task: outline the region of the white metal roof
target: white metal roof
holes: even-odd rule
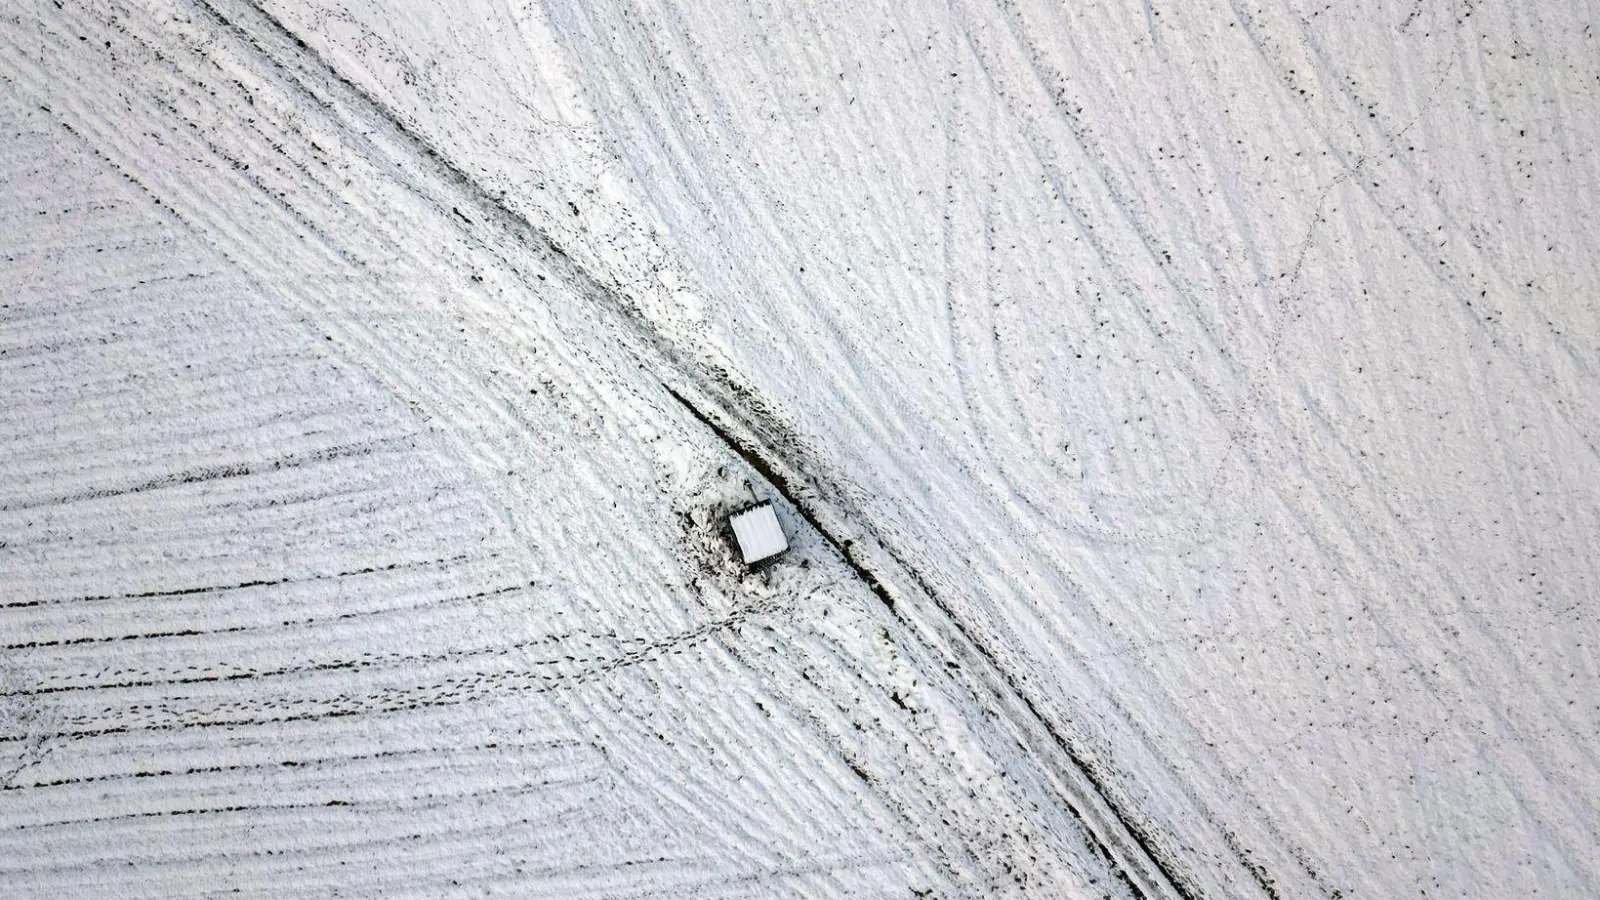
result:
[[[731,519],[731,525],[746,565],[754,564],[788,550],[788,543],[770,502],[764,502],[734,515]]]

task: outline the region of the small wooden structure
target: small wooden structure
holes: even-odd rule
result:
[[[753,566],[776,557],[788,549],[788,543],[771,502],[763,501],[733,513],[728,520],[745,565]]]

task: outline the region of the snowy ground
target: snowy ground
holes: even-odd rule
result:
[[[282,0],[17,0],[0,21],[0,895],[26,897],[322,896],[1579,897],[1600,894],[1600,326],[1600,8],[1446,0],[1328,5],[982,2],[880,4]],[[719,535],[722,510],[774,498],[795,549],[783,564],[747,576]]]

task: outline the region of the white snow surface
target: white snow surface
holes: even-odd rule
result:
[[[1596,897],[1600,883],[1600,23],[1593,3],[910,0],[906,3],[408,0],[13,0],[0,17],[0,897]],[[779,565],[748,575],[721,534],[727,511],[776,496],[792,549]]]

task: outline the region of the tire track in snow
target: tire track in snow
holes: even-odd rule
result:
[[[1159,244],[1133,191],[1120,180],[1066,95],[1067,78],[1047,60],[1012,0],[995,0],[1020,48],[1025,51],[1032,77],[1050,98],[1053,111],[1064,122],[1112,201],[1112,207],[1131,229],[1168,288],[1190,311],[1214,353],[1224,344],[1202,316],[1191,287],[1163,262]],[[1287,432],[1278,409],[1266,396],[1263,379],[1230,354],[1220,353],[1225,379],[1218,383],[1202,378],[1193,364],[1175,356],[1170,360],[1200,391],[1258,473],[1278,467],[1303,467],[1298,449],[1277,446],[1270,435]],[[1337,537],[1349,542],[1350,551],[1319,539],[1318,549],[1338,571],[1371,571],[1380,555],[1352,524],[1345,504],[1314,479],[1310,504],[1302,499],[1287,504],[1310,534],[1319,534],[1318,518],[1331,515]],[[1516,790],[1521,806],[1539,807],[1538,798],[1556,798],[1563,814],[1555,817],[1582,828],[1583,811],[1564,802],[1571,792],[1526,786],[1527,778],[1565,780],[1563,767],[1551,763],[1536,744],[1518,743],[1508,750],[1513,756],[1532,757],[1526,764],[1503,770],[1509,778],[1525,783]],[[1380,202],[1374,186],[1357,178],[1353,182],[1420,257],[1431,258],[1413,231],[1397,221],[1390,205]],[[1247,15],[1236,8],[1263,63],[1285,82],[1292,81],[1266,46]],[[1332,893],[1308,853],[1283,842],[1293,858],[1323,893]],[[1506,667],[1516,670],[1522,666],[1491,628],[1480,624],[1477,630],[1485,642],[1499,650]],[[1100,255],[1130,298],[1139,293],[1133,280],[1102,250]],[[1430,607],[1424,607],[1426,620],[1444,646],[1451,626]],[[1442,704],[1450,693],[1439,678],[1422,679],[1433,700]],[[1485,693],[1491,690],[1458,662],[1450,665],[1457,676]],[[1390,641],[1400,641],[1398,623],[1374,617],[1372,621]],[[1453,273],[1429,266],[1427,271],[1461,298],[1459,288],[1451,280]],[[1045,152],[1035,154],[1062,191],[1066,183]],[[1489,705],[1487,713],[1506,727],[1506,709],[1516,709],[1515,702]],[[1240,861],[1264,890],[1276,893],[1258,873],[1259,866],[1241,854]],[[1345,158],[1330,130],[1319,125],[1313,128],[1332,151]],[[1568,863],[1576,866],[1580,851],[1553,835]],[[1529,366],[1517,355],[1502,349],[1500,356],[1527,375]],[[1441,572],[1452,594],[1464,597],[1469,593],[1446,572]],[[1592,760],[1593,751],[1576,740],[1568,743],[1573,751]],[[1392,522],[1396,517],[1392,499],[1380,499]],[[1563,704],[1544,697],[1544,705],[1562,715]],[[1560,418],[1579,433],[1583,432],[1564,409]],[[1243,395],[1249,402],[1230,404],[1228,397]],[[1277,826],[1264,819],[1268,829],[1284,840]],[[1358,171],[1363,155],[1355,166],[1343,161],[1347,172]],[[1379,136],[1399,138],[1377,125]],[[1036,147],[1047,145],[1040,137],[1030,135]],[[1348,566],[1351,560],[1369,563],[1364,567]],[[1381,157],[1389,145],[1369,155]],[[1445,77],[1438,75],[1435,90]]]
[[[149,827],[123,828],[115,834],[98,832],[70,845],[65,845],[53,837],[51,843],[35,845],[30,838],[20,837],[17,842],[27,846],[31,853],[9,858],[12,863],[31,857],[35,878],[8,879],[8,886],[23,893],[56,894],[90,889],[85,882],[85,860],[117,858],[114,870],[100,869],[95,877],[102,885],[108,877],[125,887],[135,887],[126,881],[130,876],[144,882],[144,888],[154,893],[165,887],[174,894],[212,883],[228,858],[206,857],[211,861],[190,866],[185,859],[185,848],[224,845],[237,848],[239,836],[249,830],[249,817],[233,816],[213,821],[206,827],[179,835],[169,850],[151,841],[165,829],[153,824]],[[400,820],[421,818],[428,831],[443,830],[445,841],[431,840],[418,844],[409,844],[402,839],[398,842],[372,841],[355,854],[359,860],[380,859],[386,854],[377,851],[387,846],[391,852],[399,848],[403,853],[393,859],[391,869],[400,871],[407,880],[403,886],[409,891],[416,891],[409,881],[412,874],[423,874],[444,855],[446,867],[457,870],[449,874],[457,874],[470,862],[474,853],[481,853],[493,847],[504,848],[508,844],[521,855],[532,856],[541,842],[527,838],[528,828],[514,828],[514,822],[506,823],[510,834],[496,833],[498,829],[469,831],[448,820],[436,820],[433,815],[421,813],[417,816],[398,816]],[[53,746],[70,752],[57,752],[55,766],[102,765],[129,756],[129,747],[147,746],[153,741],[147,736],[128,740],[125,732],[117,740],[93,742],[75,747]],[[613,682],[604,689],[585,691],[575,702],[569,693],[566,701],[533,704],[521,703],[514,699],[509,705],[511,711],[544,710],[551,709],[560,711],[538,723],[545,728],[558,731],[573,716],[587,713],[585,706],[605,705],[612,688],[617,687]],[[294,870],[305,871],[305,863],[321,863],[310,867],[322,869],[320,876],[298,875],[297,885],[308,891],[318,887],[342,854],[339,850],[317,851],[309,861],[300,853],[301,849],[291,834],[289,862],[285,863],[282,849],[266,859],[285,876],[295,879]],[[381,716],[358,716],[353,713],[344,719],[350,724],[317,729],[322,739],[339,745],[385,729],[394,730],[415,723],[416,716],[400,715],[386,718]],[[207,737],[196,735],[172,740],[187,740],[193,749],[189,752],[213,759],[218,753],[227,754],[230,747],[237,746],[237,735],[234,729],[212,729]],[[618,847],[639,845],[640,829],[621,819],[621,815],[611,815],[610,821],[600,820],[597,824],[584,826],[579,830],[591,836],[605,834],[615,839]],[[598,882],[624,882],[623,886],[634,891],[654,883],[663,893],[670,893],[676,880],[671,874],[655,875],[642,883],[626,869],[618,868],[614,874],[608,870],[591,874],[588,880]],[[722,866],[723,872],[713,872],[711,878],[726,873],[730,861],[738,863],[740,873],[752,872],[758,886],[763,865],[760,856],[751,853],[735,854],[723,849],[721,858],[713,848],[707,861]],[[448,742],[457,732],[459,724],[469,723],[475,714],[462,711],[437,718],[449,724],[449,733],[439,735],[437,739],[443,739],[438,757],[441,776],[453,776],[453,758],[448,749]],[[714,781],[702,781],[694,784],[676,783],[673,788],[687,793],[689,801],[711,814],[718,808],[706,791],[717,786]],[[255,872],[246,880],[264,886],[280,884],[259,873],[257,862],[262,858],[247,855],[230,866],[229,877],[237,877],[240,872]],[[130,805],[137,808],[142,800],[148,805],[168,794],[175,786],[165,782],[157,783],[146,781],[147,786],[140,795],[129,797]],[[313,840],[348,833],[349,829],[334,822],[305,822],[297,833],[312,832]],[[818,867],[846,872],[852,861],[831,856],[812,855]],[[640,798],[637,793],[631,796],[597,798],[596,809],[617,810],[620,804],[637,803]],[[696,835],[696,820],[691,816],[674,820],[671,834]],[[753,847],[764,838],[768,844],[776,843],[762,833],[730,835],[729,840]],[[264,836],[268,854],[273,854],[272,845],[282,848],[285,843],[280,830],[274,829],[274,833]],[[285,729],[275,727],[257,730],[258,737],[277,743]],[[383,698],[393,707],[405,700],[408,709],[416,695]],[[103,800],[86,797],[82,802],[89,808],[106,808],[109,804]],[[9,715],[16,709],[11,703],[0,712],[7,716],[7,735],[16,723]],[[648,681],[663,677],[660,672],[647,676],[634,676],[624,682]],[[323,679],[316,690],[338,689],[342,685]],[[260,795],[259,784],[241,783],[247,794]],[[173,872],[187,873],[189,879],[176,885],[170,880]],[[514,804],[491,804],[491,811],[499,814],[511,809]],[[381,596],[380,589],[362,591],[363,599],[374,599]],[[573,838],[581,840],[584,834],[564,835],[563,843],[570,849]],[[36,723],[27,723],[29,740],[41,730]],[[492,688],[479,694],[483,698],[492,699],[500,697]],[[119,655],[107,654],[101,658],[115,661],[128,658],[125,652]],[[303,709],[305,704],[291,705],[277,704],[277,709]],[[166,611],[158,604],[149,604],[150,611],[162,614]],[[871,843],[851,834],[854,839],[844,845]],[[463,810],[463,815],[454,818],[473,821],[470,810]],[[677,666],[676,680],[682,681],[682,666]],[[802,866],[788,866],[785,871],[801,871]],[[401,884],[387,881],[388,888],[401,888]],[[634,810],[626,810],[630,819],[640,814]],[[173,587],[194,583],[185,578]],[[212,652],[226,652],[228,648],[207,648]],[[7,810],[17,810],[16,803],[7,803]],[[672,668],[663,680],[673,681]],[[279,592],[278,599],[296,599]],[[447,694],[455,689],[447,685],[441,690]],[[451,891],[442,890],[431,895],[442,896]],[[448,853],[442,854],[439,847],[451,847]],[[460,857],[454,866],[449,857]],[[702,822],[699,832],[702,836],[706,830]],[[657,837],[668,833],[658,828]],[[767,784],[782,784],[768,778]],[[162,543],[156,542],[157,549],[165,549]],[[840,879],[848,880],[850,876],[841,874]],[[68,605],[66,615],[74,614]],[[764,825],[756,818],[754,825]],[[590,856],[607,856],[604,852]],[[457,698],[440,696],[450,701]]]
[[[393,563],[383,566],[373,566],[321,575],[254,580],[227,584],[115,594],[95,594],[0,603],[0,608],[27,608],[52,605],[78,604],[89,602],[158,599],[237,591],[261,587],[270,587],[327,580],[337,580],[382,572],[444,566],[465,561],[468,557],[463,555],[422,562]]]
[[[712,378],[713,400],[700,395],[692,404],[682,396],[690,392],[687,387],[679,397],[680,401],[695,408],[697,417],[708,423],[717,418],[724,419],[724,430],[741,426],[750,431],[766,435],[779,434],[779,438],[764,445],[760,443],[751,444],[758,449],[751,451],[754,458],[765,460],[772,472],[785,467],[798,471],[803,470],[804,464],[796,461],[797,448],[785,445],[784,441],[792,438],[767,414],[761,411],[754,398],[739,398],[737,385],[730,380],[719,380]],[[902,570],[907,567],[892,558],[886,561],[872,556],[881,549],[876,541],[850,531],[849,517],[831,519],[834,531],[818,529],[840,548],[841,555],[866,573],[876,583],[873,571],[881,568],[892,572],[897,564]],[[806,480],[783,482],[796,492],[793,496],[799,509],[807,509],[807,502],[816,510],[826,511],[828,504],[839,502],[837,498]],[[893,600],[890,591],[879,583],[880,597]],[[799,496],[803,490],[814,493],[804,504]],[[461,218],[469,227],[473,225],[472,219],[462,213]],[[559,258],[566,255],[552,244],[551,249]],[[915,597],[915,591],[901,587],[905,595]],[[923,588],[937,600],[931,589],[924,584]],[[915,572],[907,575],[915,582]],[[670,384],[670,378],[663,376],[663,381]],[[742,422],[728,423],[742,418]],[[706,388],[704,381],[698,387]],[[855,537],[842,537],[853,533]],[[757,413],[748,412],[753,407]]]
[[[1230,391],[1248,380],[1248,374],[1223,349],[1223,338],[1203,314],[1191,286],[1178,275],[1131,191],[1124,186],[1066,94],[1066,80],[1050,68],[1014,1],[993,0],[1008,33],[1025,62],[1024,69],[1047,100],[1047,106],[1064,125],[1117,220],[1136,237],[1137,244],[1169,290],[1181,298],[1210,361],[1221,360],[1222,381],[1205,378],[1193,360],[1171,353],[1167,361],[1192,386],[1228,436],[1230,448],[1212,478],[1213,487],[1234,448],[1241,448],[1251,466],[1259,471],[1263,464],[1259,436],[1272,430],[1259,420],[1269,411],[1259,401],[1251,408],[1229,402]],[[952,2],[948,8],[967,36],[967,44],[984,75],[996,85],[993,93],[1019,125],[1034,159],[1069,212],[1073,222],[1133,312],[1151,334],[1162,336],[1164,331],[1147,307],[1131,301],[1143,294],[1135,277],[1115,258],[1085,205],[1073,199],[1069,178],[1048,148],[1050,143],[1024,111],[1016,109],[1018,94],[1005,88],[994,46],[980,46],[964,3]],[[1242,871],[1265,897],[1280,898],[1276,879],[1241,845],[1237,834],[1205,812]],[[1177,850],[1153,850],[1155,858],[1168,860],[1173,869],[1167,873],[1179,893],[1192,898],[1204,892],[1194,880],[1177,868]],[[1325,894],[1332,894],[1303,851],[1290,852],[1306,874]],[[1269,835],[1283,846],[1289,843],[1270,821],[1263,822]],[[1142,741],[1160,755],[1152,738],[1140,728]],[[1203,810],[1206,805],[1191,789],[1190,796]],[[1147,837],[1154,846],[1161,837],[1152,833]]]
[[[526,591],[538,585],[536,581],[485,589],[468,594],[432,599],[413,606],[390,606],[370,610],[346,611],[332,615],[273,620],[251,625],[237,625],[215,628],[191,628],[154,632],[87,636],[29,641],[0,645],[0,649],[15,651],[100,643],[170,639],[276,630],[288,627],[300,627],[372,617],[410,614],[421,608],[436,609],[447,606],[464,604]]]
[[[34,697],[77,692],[227,683],[289,677],[320,672],[403,669],[424,665],[520,655],[546,645],[566,646],[581,642],[591,647],[597,643],[613,645],[614,652],[575,656],[573,650],[554,657],[515,660],[519,666],[561,669],[544,678],[549,681],[582,680],[650,661],[738,627],[750,620],[784,613],[804,600],[795,603],[767,602],[741,606],[728,615],[671,635],[626,637],[611,633],[602,635],[574,632],[451,652],[400,654],[366,654],[356,659],[334,659],[321,662],[228,673],[174,675],[170,677],[134,679],[0,691],[0,697]],[[0,646],[4,650],[33,649],[95,643],[240,633],[254,629],[245,625],[223,628],[27,642]],[[524,590],[532,585],[514,585],[507,588],[478,592],[459,599],[473,601]],[[285,623],[271,623],[257,628],[315,625],[317,618]],[[430,601],[429,609],[455,600]],[[353,614],[342,614],[337,619],[350,619]]]
[[[344,102],[364,109],[398,142],[412,150],[416,163],[444,180],[482,218],[530,248],[581,295],[627,327],[634,351],[654,364],[649,367],[662,385],[687,409],[783,494],[863,581],[917,635],[957,657],[994,685],[990,692],[1006,697],[1011,727],[1026,736],[1075,818],[1082,822],[1134,892],[1147,897],[1182,892],[1172,874],[1178,861],[1164,857],[1127,811],[1116,807],[1102,780],[998,664],[992,652],[975,641],[944,601],[857,519],[841,508],[843,492],[824,483],[804,455],[804,443],[749,391],[724,372],[707,370],[674,347],[631,302],[574,262],[563,249],[449,161],[447,156],[409,128],[396,114],[332,67],[301,39],[257,3],[246,2],[250,17],[293,46],[303,59],[289,66],[241,20],[242,7],[209,0],[195,0],[198,6],[284,71],[311,69],[336,84]],[[922,608],[915,616],[894,601],[896,594]],[[456,206],[454,210],[468,228],[478,224]],[[939,618],[937,624],[922,617],[931,613]]]
[[[203,202],[198,202],[191,198],[186,202],[180,203],[177,208],[184,210],[184,214],[180,215],[180,220],[187,221],[185,217],[196,218],[203,220],[207,217],[208,213]],[[392,711],[404,708],[405,709],[417,708],[417,704],[414,703],[403,707],[395,706],[383,711]],[[155,53],[158,59],[162,56],[162,51],[154,48],[150,45],[146,43],[145,47]],[[225,245],[233,236],[226,233],[227,229],[223,228],[224,233],[222,239]],[[110,140],[114,143],[116,142],[103,133],[100,133],[95,136],[101,140]],[[464,215],[460,215],[461,220],[471,226],[471,219]],[[108,160],[103,155],[97,154],[110,165],[115,167],[115,163]],[[187,196],[182,190],[175,192],[174,196],[184,197]],[[168,210],[175,209],[171,204],[163,204],[163,208]],[[244,260],[250,261],[251,258],[249,253],[242,253]],[[257,267],[257,272],[261,271],[260,260],[255,260]],[[237,246],[230,248],[238,252],[242,249]],[[307,720],[301,716],[297,716],[294,720]],[[286,721],[286,719],[278,718],[273,721]],[[141,164],[147,165],[151,163],[147,161]]]
[[[369,456],[399,449],[411,449],[411,439],[398,438],[382,441],[336,446],[313,452],[266,459],[256,462],[244,462],[207,466],[169,474],[130,485],[90,489],[70,494],[0,505],[0,512],[25,510],[121,496],[230,478],[241,478],[272,471],[299,468],[346,458]]]
[[[1362,176],[1364,167],[1400,156],[1399,141],[1433,111],[1444,86],[1458,64],[1454,57],[1438,67],[1415,114],[1391,128],[1317,40],[1310,22],[1300,14],[1293,17],[1302,50],[1336,87],[1344,103],[1332,114],[1348,123],[1358,146],[1345,148],[1304,91],[1294,94],[1295,72],[1258,17],[1230,0],[1230,7],[1262,63],[1282,86],[1313,132],[1340,165],[1340,171],[1318,196],[1313,218],[1285,276],[1291,288],[1298,279],[1329,194],[1347,182],[1378,211],[1383,221],[1424,265],[1422,270],[1456,302],[1495,354],[1529,382],[1558,387],[1591,381],[1580,365],[1556,369],[1563,377],[1552,377],[1533,361],[1533,354],[1500,338],[1491,326],[1492,317],[1473,305],[1471,287],[1460,276],[1462,268],[1486,269],[1531,305],[1532,293],[1520,290],[1472,240],[1456,240],[1476,263],[1465,267],[1432,262],[1445,251],[1425,241],[1423,227],[1406,220],[1401,211],[1412,210],[1411,219],[1423,218],[1423,207],[1431,207],[1440,229],[1460,238],[1459,224],[1433,193],[1416,190],[1413,181],[1398,181],[1406,202],[1386,202],[1373,175]],[[1500,667],[1517,674],[1518,691],[1536,691],[1541,706],[1563,720],[1574,735],[1580,730],[1556,696],[1540,688],[1523,658],[1513,651],[1481,610],[1466,599],[1474,592],[1453,572],[1439,567],[1436,572],[1449,594],[1462,600],[1456,618],[1466,620],[1476,639],[1494,650]],[[1574,796],[1577,786],[1562,766],[1540,752],[1543,742],[1517,742],[1511,752],[1526,759],[1512,768],[1498,766],[1515,783],[1519,806],[1538,807],[1540,798]],[[1508,694],[1454,658],[1447,669],[1482,695],[1500,695],[1500,701],[1488,704],[1485,712],[1506,732],[1519,732],[1507,711],[1520,707],[1520,696]],[[1561,423],[1577,436],[1591,456],[1600,460],[1589,406],[1572,393],[1550,406]],[[1340,511],[1339,526],[1361,559],[1370,563],[1381,555],[1352,527],[1348,507],[1318,485],[1317,497],[1327,508]],[[1441,646],[1458,627],[1430,603],[1421,607]],[[1390,492],[1374,492],[1382,524],[1403,520]],[[1290,310],[1284,307],[1267,330],[1272,356],[1278,355]],[[1600,766],[1600,758],[1587,741],[1567,739],[1563,743],[1592,767]],[[1551,837],[1573,868],[1583,852],[1553,833]],[[1441,678],[1424,679],[1434,701],[1442,704],[1449,692]],[[1373,619],[1387,639],[1398,640],[1398,623]],[[1563,782],[1557,790],[1526,784],[1531,776]],[[1585,810],[1567,806],[1568,821],[1578,825],[1588,817]],[[1381,144],[1370,152],[1360,148],[1368,132]],[[1567,354],[1548,352],[1539,357],[1578,363]],[[1248,382],[1253,396],[1264,394],[1258,380]],[[1351,459],[1355,450],[1329,435]],[[1535,319],[1548,321],[1542,308],[1534,304]],[[1536,337],[1552,345],[1560,344],[1542,331]],[[1338,563],[1338,551],[1321,548]],[[1424,593],[1426,589],[1406,584],[1405,589]],[[1296,510],[1309,527],[1309,514]],[[1456,34],[1462,32],[1463,19],[1456,21]],[[1391,194],[1397,182],[1385,179]],[[1479,754],[1485,765],[1495,764]]]

